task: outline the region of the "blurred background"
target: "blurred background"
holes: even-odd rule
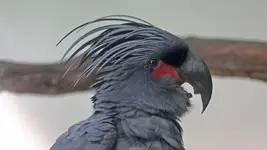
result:
[[[78,0],[74,1],[68,0],[48,0],[44,1],[38,0],[0,0],[0,59],[24,62],[49,62],[58,61],[65,51],[68,45],[72,43],[74,39],[68,39],[62,46],[54,47],[60,38],[70,30],[84,22],[109,14],[124,14],[138,16],[177,35],[184,36],[191,35],[204,37],[234,39],[245,39],[263,41],[267,41],[267,8],[267,1],[259,0],[252,1],[230,0],[200,0],[183,1],[179,0],[144,0],[115,0],[111,1],[103,0]],[[187,150],[267,150],[267,83],[254,80],[239,78],[225,78],[213,77],[214,85],[214,92],[211,104],[203,115],[200,114],[201,110],[200,96],[195,96],[191,99],[194,106],[191,112],[181,120],[184,131],[184,142]],[[61,133],[67,130],[70,125],[89,116],[92,111],[90,97],[94,92],[84,92],[67,94],[59,96],[40,96],[27,94],[19,95],[4,91],[0,92],[0,150],[47,150]]]

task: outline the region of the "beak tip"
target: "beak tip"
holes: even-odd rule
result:
[[[212,90],[208,92],[208,95],[201,95],[202,103],[202,110],[201,114],[203,114],[207,108],[210,102],[212,94]]]
[[[202,110],[201,114],[203,114],[205,111],[208,105],[204,106],[204,104]]]

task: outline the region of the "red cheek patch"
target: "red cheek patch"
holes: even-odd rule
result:
[[[183,82],[183,81],[179,76],[176,70],[172,67],[166,64],[161,61],[160,61],[158,66],[155,68],[154,69],[152,73],[152,77],[157,78],[155,79],[159,79],[163,77],[164,76],[168,75],[175,78],[176,80],[177,78],[178,83],[182,84]]]

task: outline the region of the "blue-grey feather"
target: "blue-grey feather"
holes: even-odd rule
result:
[[[75,31],[76,31],[89,25],[97,22],[110,21],[122,21],[134,23],[137,23],[128,19],[112,18],[108,18],[111,17],[122,17],[129,18],[144,22],[144,23],[149,24],[151,24],[147,22],[142,19],[136,17],[124,15],[110,15],[108,16],[107,16],[91,21],[84,23],[81,25],[75,28],[65,35],[57,44],[58,45],[67,37],[72,33]]]
[[[114,145],[116,140],[116,128],[114,125],[114,121],[108,117],[103,116],[95,115],[83,121],[81,121],[75,124],[68,129],[68,131],[63,134],[58,138],[56,143],[52,146],[50,150],[97,150],[95,149],[103,150],[110,149],[115,146]]]
[[[183,90],[175,84],[173,84],[169,79],[157,81],[152,79],[147,64],[152,57],[157,58],[170,51],[181,43],[177,37],[163,30],[158,28],[147,22],[137,18],[123,15],[113,15],[100,18],[86,23],[76,28],[67,34],[59,43],[73,32],[82,29],[90,24],[108,21],[117,21],[121,22],[107,25],[102,25],[85,33],[72,44],[64,55],[71,54],[67,62],[78,63],[80,66],[87,62],[87,59],[93,60],[85,68],[77,79],[76,84],[84,75],[88,76],[97,74],[97,81],[91,87],[97,86],[96,94],[92,98],[93,105],[95,113],[89,118],[70,127],[68,131],[59,138],[51,150],[68,150],[72,149],[91,150],[95,149],[104,150],[123,150],[127,149],[138,150],[160,149],[169,150],[184,150],[183,145],[181,126],[176,122],[175,117],[183,115],[188,109],[187,99],[181,96],[179,101],[175,100]],[[85,41],[82,45],[77,48],[74,47]],[[92,38],[86,41],[87,36]],[[90,36],[97,33],[100,33],[95,36]],[[70,65],[72,67],[77,65]],[[130,20],[135,19],[136,21]]]

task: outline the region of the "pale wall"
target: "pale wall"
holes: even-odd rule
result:
[[[59,47],[55,47],[56,42],[68,31],[74,27],[86,21],[108,14],[125,14],[136,15],[176,34],[183,35],[188,34],[211,37],[225,37],[267,40],[266,28],[267,24],[267,1],[253,1],[229,0],[216,0],[212,1],[204,0],[183,1],[177,0],[168,0],[164,1],[154,0],[136,0],[132,1],[126,0],[118,0],[108,1],[100,0],[96,1],[82,0],[78,1],[62,0],[48,0],[44,1],[38,0],[0,0],[0,59],[10,59],[19,61],[46,62],[59,60],[65,49],[65,47],[73,41],[69,40]],[[192,100],[195,106],[192,111],[183,120],[185,146],[189,150],[267,150],[267,85],[261,82],[244,79],[214,77],[214,92],[211,104],[204,115],[200,115],[200,101],[198,96]],[[87,117],[91,112],[90,98],[88,93],[75,94],[56,97],[17,95],[3,92],[0,97],[0,149],[11,150],[15,149],[40,150],[47,149],[62,132],[73,123]]]

